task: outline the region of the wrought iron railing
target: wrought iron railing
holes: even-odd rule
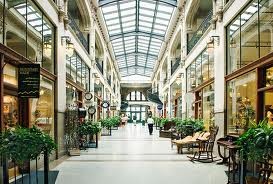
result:
[[[107,78],[107,81],[110,86],[111,86],[111,77]]]
[[[76,22],[73,17],[69,14],[68,15],[70,21],[69,24],[70,26],[73,30],[77,36],[83,46],[86,50],[88,53],[89,51],[88,47],[89,48],[88,42],[79,28]]]
[[[177,58],[176,58],[173,65],[171,67],[171,74],[172,76],[175,71],[176,71],[180,64],[181,58],[181,57]]]
[[[96,60],[96,65],[99,70],[101,73],[102,75],[103,73],[103,67],[100,63],[98,58],[94,59]]]
[[[209,27],[211,25],[211,21],[213,13],[212,9],[207,16],[203,21],[199,27],[194,33],[191,39],[189,41],[188,39],[187,46],[187,52],[188,54],[200,39]]]

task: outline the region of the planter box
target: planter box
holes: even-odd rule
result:
[[[80,149],[71,149],[68,151],[70,156],[80,156]]]

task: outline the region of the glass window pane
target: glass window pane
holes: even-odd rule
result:
[[[9,64],[6,64],[4,68],[3,74],[4,82],[7,83],[17,86],[18,86],[18,77],[17,68]]]
[[[228,73],[230,73],[240,68],[240,30],[239,28],[240,24],[240,19],[238,16],[227,28],[227,36],[228,44],[227,42],[228,48],[228,59],[227,57],[228,65]],[[239,25],[235,24],[236,20],[237,21],[239,22]]]
[[[202,52],[202,81],[204,82],[208,80],[209,78],[209,72],[210,74],[209,65],[209,59],[208,55],[209,57],[207,50],[206,50]]]
[[[250,120],[254,120],[255,118],[256,100],[257,96],[256,89],[256,74],[255,72],[251,72],[228,82],[227,85],[227,128],[228,134],[235,133],[239,134],[243,132],[245,128],[249,126]],[[247,110],[249,114],[250,112],[251,117],[249,120],[245,115]]]
[[[257,1],[259,0],[254,0],[246,9],[241,15],[241,67],[245,66],[251,62],[256,61],[259,57],[259,47],[258,28],[258,4],[256,5],[254,4],[259,2]],[[246,19],[242,16],[245,14],[250,14],[251,16],[250,18]]]
[[[260,11],[259,9],[260,16],[259,14],[260,22],[259,20],[260,28],[260,57],[262,57],[266,55],[271,52],[272,52],[273,48],[272,33],[272,27],[273,7],[273,3],[271,3],[267,0],[260,0]]]
[[[196,63],[196,77],[197,81],[196,79],[197,83],[197,86],[203,83],[203,79],[201,71],[202,71],[201,60],[201,55],[199,55],[195,61]]]
[[[48,134],[52,137],[54,136],[54,82],[51,81],[41,76],[40,96],[39,99],[30,99],[30,105],[31,115],[30,122],[31,120],[30,127],[34,125],[38,127],[44,132]]]
[[[203,89],[203,99],[202,103],[203,107],[203,118],[206,131],[207,130],[209,130],[210,125],[213,124],[214,114],[214,85],[212,84]]]

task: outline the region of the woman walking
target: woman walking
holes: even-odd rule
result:
[[[153,127],[154,121],[151,117],[150,115],[149,118],[148,117],[147,122],[149,130],[150,135],[152,135],[153,131]]]

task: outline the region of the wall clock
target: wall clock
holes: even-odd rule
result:
[[[108,108],[110,105],[111,104],[107,101],[102,101],[101,107],[102,106],[104,108]]]
[[[85,93],[85,99],[89,101],[90,100],[94,97],[93,96],[90,92],[86,92],[88,93]]]
[[[94,115],[96,111],[96,108],[94,106],[90,106],[88,109],[88,113],[91,115]]]

